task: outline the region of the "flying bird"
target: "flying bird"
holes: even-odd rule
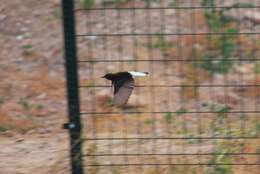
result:
[[[101,77],[111,81],[112,83],[112,87],[114,87],[114,94],[113,105],[118,106],[124,106],[127,102],[134,88],[134,77],[143,77],[148,75],[148,72],[139,72],[131,71],[127,72],[127,71],[125,72],[109,73]]]

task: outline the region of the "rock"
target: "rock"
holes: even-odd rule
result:
[[[253,10],[249,10],[243,13],[243,15],[244,19],[250,20],[251,21],[256,25],[260,24],[260,12],[258,12]]]
[[[2,14],[0,14],[0,21],[2,21],[6,19],[8,17],[6,15]]]
[[[45,99],[47,95],[46,93],[43,93],[39,95],[35,98],[40,99]]]
[[[26,139],[22,138],[19,138],[14,141],[16,142],[22,142]]]
[[[18,35],[17,37],[16,35],[16,40],[20,40],[19,41],[24,39],[24,36],[22,35]]]

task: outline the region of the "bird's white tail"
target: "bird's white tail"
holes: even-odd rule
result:
[[[133,76],[139,77],[137,76],[141,77],[149,75],[148,74],[148,72],[141,72],[129,71],[129,73]]]

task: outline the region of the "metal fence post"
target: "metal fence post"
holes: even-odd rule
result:
[[[64,124],[64,128],[66,128],[69,130],[70,138],[70,144],[71,148],[70,152],[71,158],[71,166],[72,174],[82,174],[84,173],[82,165],[81,141],[81,129],[80,114],[79,97],[78,86],[79,86],[77,70],[78,69],[77,64],[77,55],[76,42],[75,31],[74,8],[74,0],[62,0],[63,19],[64,39],[64,46],[65,52],[64,59],[65,57],[65,62],[67,85],[68,112],[69,116],[69,122],[66,124]]]

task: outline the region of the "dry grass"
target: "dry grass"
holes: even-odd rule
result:
[[[57,8],[58,1],[38,2],[36,3],[32,0],[21,3],[17,0],[5,2],[6,9],[17,9],[6,11],[8,18],[2,26],[5,34],[0,34],[2,47],[0,60],[1,66],[0,71],[1,81],[0,95],[6,101],[0,107],[0,134],[11,135],[23,135],[42,126],[35,117],[48,121],[45,127],[61,127],[61,119],[65,118],[65,92],[64,75],[62,61],[62,48],[60,24],[60,15],[50,16]],[[215,104],[220,108],[230,107],[235,110],[239,110],[242,103],[247,110],[255,109],[255,101],[260,95],[257,87],[240,88],[228,88],[225,93],[223,88],[201,88],[189,87],[169,89],[163,88],[150,89],[135,89],[130,102],[130,106],[122,109],[111,107],[111,89],[105,89],[105,94],[99,89],[84,93],[87,89],[82,89],[82,110],[87,111],[110,112],[121,112],[118,114],[105,116],[101,115],[82,117],[85,137],[147,137],[162,136],[166,137],[185,136],[212,136],[213,128],[220,135],[226,136],[229,125],[233,136],[252,135],[259,133],[257,115],[239,115],[213,114],[191,115],[184,112],[191,111],[211,111],[210,107],[200,106],[206,103]],[[78,49],[81,60],[100,58],[115,59],[150,59],[154,58],[169,59],[201,59],[206,51],[214,51],[220,44],[220,37],[199,35],[193,36],[182,35],[166,38],[152,37],[151,42],[145,37],[136,37],[134,42],[130,37],[122,38],[122,55],[118,53],[118,39],[107,38],[106,43],[97,38],[79,38]],[[259,148],[259,140],[249,140],[244,144],[238,141],[233,141],[229,144],[222,142],[187,140],[189,141],[116,141],[88,142],[84,145],[84,153],[149,153],[153,152],[164,153],[178,153],[184,151],[189,153],[202,152],[212,152],[218,146],[225,151],[231,150],[229,147],[246,152],[256,152]],[[150,86],[152,80],[163,85],[168,83],[176,85],[211,84],[223,84],[225,76],[220,74],[212,74],[205,70],[184,61],[182,62],[152,63],[151,65],[154,70],[152,77],[137,80],[137,84]],[[88,171],[92,173],[106,173],[117,174],[121,173],[178,174],[210,174],[217,168],[188,166],[156,167],[121,167],[95,168]],[[126,70],[151,70],[149,63],[141,62],[137,64],[132,62],[109,64],[94,62],[90,65],[81,65],[80,74],[82,85],[106,84],[98,78],[108,71]],[[190,13],[186,10],[179,10],[181,20],[176,21],[176,10],[166,10],[167,29],[175,32],[177,26],[184,31],[208,32],[207,22],[203,10],[194,10]],[[162,163],[173,162],[198,162],[198,158],[192,157],[152,157],[144,156],[139,158],[135,157],[86,158],[86,162],[91,162],[92,164],[128,162]],[[260,68],[252,63],[252,62],[237,65],[226,75],[227,81],[237,84],[260,84],[260,77],[253,75],[260,72]],[[236,58],[259,58],[259,36],[253,37],[242,35],[233,40],[240,50],[232,55]],[[100,14],[94,13],[91,17],[94,26],[86,28],[85,13],[83,13],[77,27],[78,31],[85,31],[91,29],[98,32],[103,29],[104,18],[100,18]],[[65,173],[69,171],[67,153],[54,151],[57,155],[56,161],[50,168],[50,173]],[[237,166],[231,169],[233,174],[256,174],[260,172],[258,166],[243,167]],[[137,114],[127,115],[123,111],[147,111],[152,109],[158,111],[178,111],[177,114],[156,114],[152,115],[144,114]],[[107,31],[112,32],[116,27],[115,15],[109,9],[106,13]],[[145,14],[137,13],[136,19],[138,30],[145,32]],[[252,162],[258,160],[245,157],[232,157],[232,162]],[[159,29],[160,21],[154,12],[155,17],[152,24],[152,29]],[[238,28],[237,23],[233,22],[222,28],[223,32],[229,28]],[[122,23],[129,26],[130,20],[123,20],[130,14],[126,15],[122,10]],[[126,3],[120,3],[119,7],[132,7],[134,0]],[[51,149],[42,142],[38,150]],[[145,1],[135,3],[135,7],[144,7]],[[208,162],[215,157],[211,156],[199,159]],[[14,162],[17,158],[15,152],[9,154]],[[25,170],[31,167],[29,162],[21,167]],[[92,96],[96,96],[95,109],[92,108],[93,104]],[[17,35],[23,35],[23,40],[16,40]],[[18,168],[12,167],[13,173],[17,173]],[[94,73],[92,78],[90,72],[91,68],[94,68]],[[27,27],[27,32],[20,31],[23,27]],[[20,99],[24,99],[23,104],[19,103]],[[106,45],[106,52],[101,51]],[[56,151],[61,146],[55,145]],[[121,31],[126,33],[123,26]],[[91,45],[91,52],[87,49]],[[36,131],[36,135],[43,136]],[[51,136],[48,132],[44,136]],[[59,135],[60,131],[53,134]],[[243,81],[239,78],[243,75]],[[40,140],[35,138],[36,143]],[[52,140],[47,138],[46,142]],[[161,80],[162,75],[165,79]]]
[[[34,121],[30,119],[26,119],[22,118],[22,119],[13,118],[7,115],[8,114],[0,110],[0,133],[10,135],[11,132],[14,132],[24,134],[31,130],[36,128],[39,127]]]

